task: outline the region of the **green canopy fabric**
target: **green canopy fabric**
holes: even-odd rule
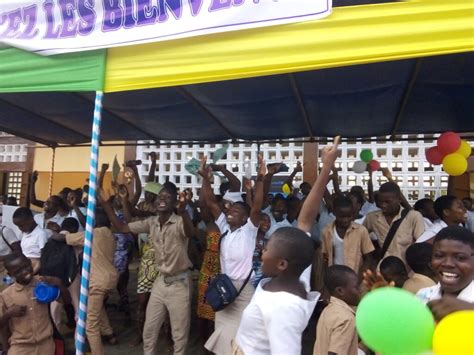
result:
[[[105,71],[106,49],[46,57],[37,55],[29,52],[12,48],[2,48],[0,51],[0,92],[7,93],[30,92],[65,91],[92,91],[103,90],[104,84],[104,75]]]

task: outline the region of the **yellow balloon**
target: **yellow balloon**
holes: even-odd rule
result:
[[[447,155],[443,160],[443,168],[445,172],[452,176],[458,176],[463,174],[467,169],[468,164],[466,158],[460,154],[456,153],[454,153]]]
[[[291,193],[290,186],[289,188],[288,184],[283,184],[282,188],[282,192],[286,194],[287,195],[289,195]]]
[[[459,154],[467,158],[471,155],[472,149],[470,145],[466,140],[462,140],[459,148],[455,153]]]
[[[474,341],[472,329],[474,322],[474,311],[461,311],[450,314],[441,320],[441,322],[436,326],[433,338],[433,351],[435,355],[470,355],[474,354]]]

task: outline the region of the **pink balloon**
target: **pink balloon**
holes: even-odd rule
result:
[[[437,143],[438,148],[440,152],[444,155],[450,154],[456,152],[459,148],[461,144],[461,140],[460,135],[454,132],[445,132],[438,138]]]
[[[376,160],[371,160],[368,164],[369,167],[371,171],[378,171],[380,168],[380,163]]]
[[[436,146],[434,147],[428,148],[425,152],[426,158],[429,163],[433,165],[438,165],[442,164],[443,159],[445,155],[441,153],[438,147]]]

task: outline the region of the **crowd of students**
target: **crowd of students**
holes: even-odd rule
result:
[[[128,300],[129,264],[136,244],[140,246],[140,263],[136,290],[138,302],[135,320],[137,339],[133,345],[143,344],[143,354],[156,354],[160,328],[170,327],[175,354],[186,354],[192,316],[198,318],[198,329],[206,351],[217,354],[301,354],[303,333],[311,318],[318,314],[314,355],[371,353],[358,339],[355,325],[355,310],[362,295],[380,286],[399,287],[415,294],[423,303],[428,303],[437,319],[457,310],[474,308],[474,245],[472,200],[460,200],[450,193],[435,200],[419,199],[412,209],[387,169],[382,172],[388,181],[373,192],[372,175],[369,171],[368,198],[361,186],[355,186],[346,192],[339,189],[337,172],[334,168],[339,137],[334,142],[321,150],[322,167],[314,184],[305,182],[298,188],[293,187],[293,177],[302,170],[299,163],[286,182],[291,189],[289,196],[268,194],[272,178],[279,170],[279,164],[266,164],[260,156],[256,179],[240,181],[222,165],[209,164],[204,156],[198,172],[202,179],[202,186],[196,201],[189,190],[179,191],[173,183],[155,183],[156,155],[151,153],[150,174],[144,188],[144,199],[139,201],[142,189],[135,160],[125,164],[135,172],[135,190],[131,194],[126,186],[114,184],[108,197],[102,182],[109,165],[103,164],[100,177],[92,251],[86,333],[92,355],[104,355],[103,340],[115,345],[118,340],[108,319],[105,305],[108,295],[116,288],[120,296],[120,310],[130,315]],[[38,175],[32,174],[31,203],[43,207],[43,212],[35,215],[26,207],[17,208],[12,220],[22,233],[18,237],[9,227],[2,227],[0,245],[0,272],[13,278],[12,286],[3,285],[0,297],[0,324],[4,350],[9,346],[9,354],[54,354],[53,333],[65,317],[72,328],[78,313],[80,272],[69,281],[47,272],[45,253],[50,242],[70,246],[79,264],[84,243],[86,188],[72,190],[67,188],[43,202],[36,199],[34,185]],[[239,292],[235,300],[216,313],[206,301],[206,290],[211,280],[219,274],[225,274]],[[34,301],[34,288],[39,281],[55,285],[61,289],[62,301],[46,305]],[[211,180],[216,171],[228,178],[215,195]],[[190,272],[199,268],[198,286],[194,288]],[[197,299],[197,314],[191,315],[193,299]],[[326,186],[331,181],[335,192],[331,195]],[[321,314],[314,309],[324,307]]]

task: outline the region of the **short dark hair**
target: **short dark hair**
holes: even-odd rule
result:
[[[283,227],[278,229],[272,234],[271,238],[276,247],[286,260],[291,268],[298,273],[302,273],[305,269],[311,265],[314,255],[314,246],[311,238],[304,232],[298,228],[290,227]]]
[[[235,205],[239,206],[244,210],[248,217],[249,215],[250,217],[251,208],[246,203],[241,201],[238,201],[232,204]]]
[[[451,208],[457,197],[450,195],[445,195],[445,196],[438,197],[434,203],[434,209],[436,214],[442,219],[443,217],[443,211]]]
[[[15,252],[4,256],[3,260],[5,268],[7,268],[8,269],[16,260],[21,259],[24,261],[30,260],[21,252]]]
[[[328,290],[331,295],[334,294],[337,287],[342,287],[346,286],[349,277],[357,277],[357,275],[350,267],[343,265],[333,265],[328,267],[325,273],[324,278],[324,284]]]
[[[387,182],[381,185],[379,189],[379,193],[392,193],[400,195],[401,193],[401,191],[398,185],[394,182],[390,182]]]
[[[171,182],[168,181],[164,183],[162,187],[162,190],[166,190],[167,191],[171,194],[177,198],[178,190],[175,184]]]
[[[420,273],[427,269],[432,258],[433,248],[432,244],[426,243],[415,243],[408,247],[406,251],[406,259],[407,263],[412,270],[416,273]]]
[[[444,228],[435,236],[434,240],[433,245],[443,240],[451,240],[458,241],[474,249],[474,233],[465,228],[458,226],[449,226]]]
[[[280,194],[276,194],[272,200],[271,202],[271,206],[275,206],[278,202],[280,202],[284,203],[286,207],[288,207],[287,203],[287,199],[283,196]]]
[[[362,193],[359,192],[361,191],[355,190],[351,190],[348,194],[347,192],[347,197],[349,198],[353,196],[361,206],[363,206],[365,202],[364,197]]]
[[[387,272],[391,272],[397,274],[407,273],[405,265],[401,259],[395,256],[387,256],[380,264],[380,271],[383,273]]]
[[[19,219],[24,220],[29,219],[33,219],[33,215],[31,210],[29,208],[23,207],[19,207],[21,208],[16,209],[12,217],[14,219]]]
[[[65,230],[71,233],[76,233],[79,229],[79,223],[76,218],[70,217],[69,217],[64,219],[61,225],[61,229],[64,230]]]
[[[414,204],[414,210],[419,211],[424,210],[426,207],[427,209],[428,204],[433,203],[435,202],[430,198],[424,198],[419,200]]]
[[[349,197],[343,196],[337,196],[334,200],[334,209],[349,208],[353,208],[352,202]]]

